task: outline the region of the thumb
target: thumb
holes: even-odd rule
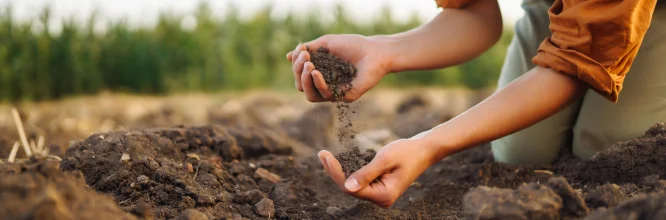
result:
[[[390,161],[386,160],[380,155],[378,155],[368,164],[352,174],[345,182],[344,187],[349,191],[353,193],[365,188],[376,179],[386,172],[390,171],[394,167]]]

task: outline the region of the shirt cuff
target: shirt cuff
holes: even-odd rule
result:
[[[555,70],[561,73],[571,75],[588,84],[592,89],[612,102],[616,103],[620,92],[622,88],[622,83],[624,79],[624,74],[620,75],[611,74],[604,66],[586,55],[575,50],[567,49],[562,49],[556,46],[551,42],[551,38],[546,38],[541,44],[537,54],[532,60],[533,64]]]

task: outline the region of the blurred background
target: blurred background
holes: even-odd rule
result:
[[[299,43],[311,40],[324,34],[353,33],[368,35],[397,33],[419,26],[440,12],[433,0],[286,0],[282,1],[238,0],[200,1],[167,0],[0,0],[0,103],[0,150],[17,140],[15,124],[9,113],[12,107],[18,108],[28,133],[34,138],[45,136],[54,144],[67,146],[69,141],[84,138],[92,132],[190,124],[220,123],[263,126],[294,134],[301,132],[302,125],[289,127],[285,124],[307,123],[305,114],[319,106],[307,102],[293,87],[293,76],[285,54]],[[444,69],[390,75],[383,80],[378,88],[359,102],[379,108],[362,110],[356,118],[360,130],[374,130],[398,127],[406,106],[428,106],[414,114],[426,123],[410,132],[391,131],[389,136],[404,136],[455,116],[490,93],[497,80],[512,33],[512,25],[523,13],[518,0],[500,0],[506,29],[500,42],[480,57],[468,63]],[[423,117],[424,111],[432,113],[434,118]],[[319,123],[326,120],[318,119],[309,122]]]

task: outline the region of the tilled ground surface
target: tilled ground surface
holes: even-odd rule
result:
[[[613,146],[585,163],[564,153],[561,159],[552,165],[534,166],[516,166],[494,162],[488,146],[481,146],[452,156],[431,167],[412,185],[392,209],[382,209],[366,202],[356,200],[340,192],[325,173],[313,153],[269,130],[221,126],[175,127],[164,129],[99,133],[75,144],[64,154],[58,168],[58,162],[35,159],[12,164],[0,164],[0,209],[3,219],[41,218],[64,219],[340,219],[634,219],[662,219],[666,218],[666,152],[666,124],[656,124],[642,136]]]

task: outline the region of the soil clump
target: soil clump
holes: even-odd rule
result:
[[[346,91],[350,90],[352,85],[351,82],[355,78],[357,70],[352,64],[337,57],[329,53],[328,49],[321,47],[311,54],[311,61],[314,65],[316,70],[318,70],[323,76],[325,81],[333,95],[334,101],[342,101]]]
[[[348,177],[355,172],[372,161],[376,154],[374,150],[368,148],[365,152],[361,152],[359,148],[356,147],[335,155],[336,158],[340,163],[344,172],[346,177]]]
[[[130,220],[137,219],[137,217],[120,209],[110,197],[99,193],[87,187],[80,171],[64,173],[58,169],[59,161],[36,160],[32,160],[11,164],[0,164],[3,176],[0,180],[0,219],[123,219]]]

